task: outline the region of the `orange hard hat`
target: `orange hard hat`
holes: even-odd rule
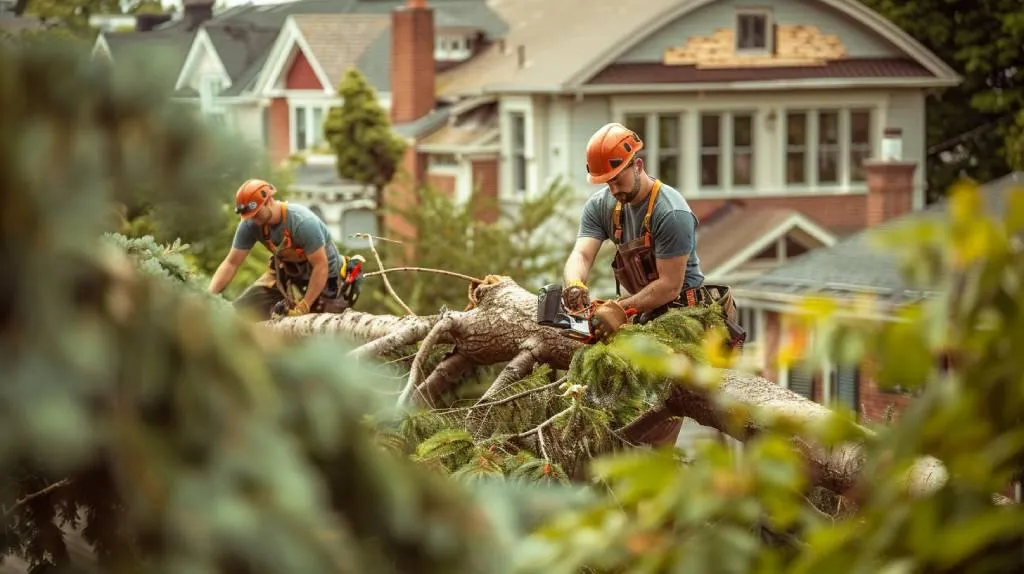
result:
[[[235,213],[240,215],[241,219],[248,219],[254,216],[258,211],[262,207],[266,204],[270,197],[274,195],[276,191],[273,185],[263,180],[257,179],[248,179],[238,189],[236,193],[235,204]]]
[[[592,184],[603,184],[616,177],[635,157],[638,152],[643,149],[644,143],[635,132],[618,123],[609,123],[600,128],[590,139],[587,146],[586,155],[588,182]]]

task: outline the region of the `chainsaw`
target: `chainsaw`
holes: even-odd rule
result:
[[[593,336],[591,325],[590,308],[579,314],[570,313],[566,310],[562,301],[562,286],[558,284],[549,284],[542,287],[538,295],[537,318],[537,324],[552,327],[562,330],[562,334],[579,341],[588,342],[592,340]]]

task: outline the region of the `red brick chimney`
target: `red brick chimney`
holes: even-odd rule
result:
[[[883,133],[880,158],[865,160],[865,167],[868,190],[866,208],[866,227],[872,227],[890,219],[910,213],[913,208],[914,176],[917,166],[916,162],[902,160],[902,137],[901,130],[897,128],[886,128]]]
[[[392,14],[391,89],[391,120],[394,125],[417,120],[433,110],[435,106],[434,22],[432,9],[426,5],[426,0],[408,0],[405,6],[396,8]]]

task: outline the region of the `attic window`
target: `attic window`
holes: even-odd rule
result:
[[[756,52],[763,52],[770,51],[772,24],[771,13],[766,10],[742,10],[737,13],[735,33],[737,51]]]

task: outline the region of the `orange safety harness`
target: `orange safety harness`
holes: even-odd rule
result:
[[[660,180],[655,179],[649,198],[645,215],[642,224],[645,247],[649,248],[653,245],[652,234],[650,228],[650,223],[652,216],[655,203],[660,190],[661,184]],[[623,202],[617,202],[613,211],[612,217],[614,244],[620,244],[622,240],[622,227],[621,223]]]
[[[275,245],[271,238],[271,227],[269,223],[261,226],[261,243],[276,257],[280,253],[291,249],[295,256],[291,258],[294,261],[303,261],[306,259],[304,249],[293,246],[293,241],[290,229],[287,224],[287,202],[282,202],[282,216],[280,224],[284,226],[282,242],[280,246]],[[286,256],[291,254],[284,253]]]

